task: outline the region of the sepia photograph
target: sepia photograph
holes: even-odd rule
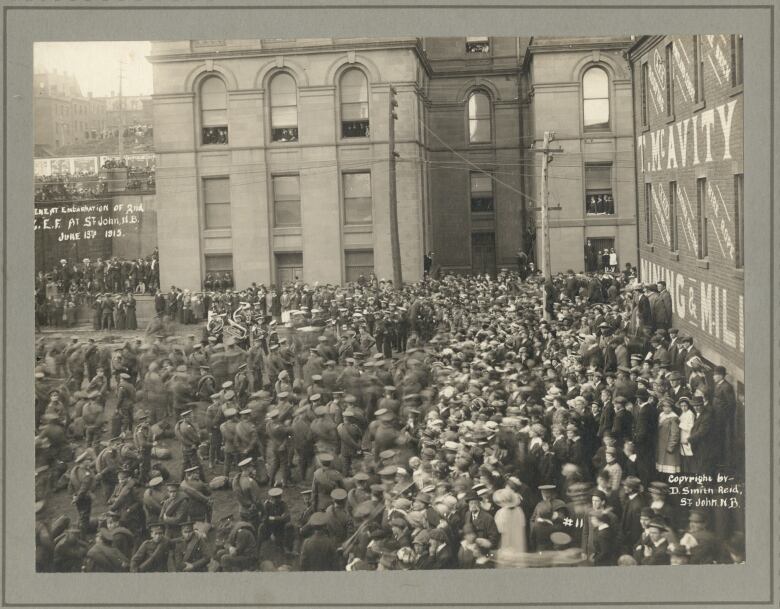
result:
[[[34,201],[34,416],[35,492],[35,569],[36,573],[340,572],[744,564],[746,560],[745,294],[743,34],[729,32],[632,35],[297,38],[36,42],[33,55]]]

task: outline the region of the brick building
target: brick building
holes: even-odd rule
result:
[[[633,40],[628,37],[589,37],[567,38],[534,37],[527,48],[523,69],[528,95],[529,124],[527,145],[541,147],[545,131],[555,131],[552,148],[562,148],[549,166],[548,178],[551,269],[554,274],[568,270],[593,271],[603,268],[601,252],[614,249],[620,266],[637,263],[631,76],[625,53]],[[530,152],[525,163],[530,193],[539,199],[541,154]],[[541,239],[536,239],[537,260],[541,261]],[[536,231],[541,231],[541,213],[536,215]]]
[[[675,326],[694,336],[695,344],[710,363],[723,364],[740,385],[744,380],[744,272],[743,91],[742,36],[741,35],[646,36],[639,38],[629,51],[633,79],[636,150],[640,272],[643,282],[665,280],[672,296]]]
[[[92,97],[91,92],[84,96],[74,75],[54,71],[50,73],[43,72],[34,74],[34,110],[35,156],[53,156],[58,148],[99,138],[106,127],[106,106],[104,101]]]

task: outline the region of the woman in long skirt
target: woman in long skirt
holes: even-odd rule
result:
[[[138,327],[136,313],[136,301],[132,293],[128,293],[126,300],[126,324],[128,330],[137,330]]]

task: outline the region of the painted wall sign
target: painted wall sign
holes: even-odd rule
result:
[[[744,301],[743,294],[710,282],[699,280],[684,273],[678,272],[646,259],[640,259],[640,265],[643,281],[650,282],[665,281],[672,298],[673,313],[678,320],[707,334],[723,347],[733,350],[737,353],[744,354]]]
[[[728,102],[681,120],[659,129],[637,136],[637,146],[642,172],[649,173],[665,170],[692,167],[712,162],[731,160],[731,138],[734,125],[734,115],[739,99],[734,99]]]
[[[142,203],[134,204],[117,203],[105,200],[92,202],[54,206],[35,206],[34,231],[57,231],[56,240],[60,242],[88,240],[99,238],[113,239],[122,238],[136,234],[141,223],[144,210]]]

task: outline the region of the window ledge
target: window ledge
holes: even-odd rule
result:
[[[293,236],[302,234],[302,226],[277,226],[273,228],[273,232],[274,236]]]
[[[741,280],[744,280],[744,269],[743,267],[741,268],[736,268],[734,271],[734,277]]]
[[[694,105],[692,109],[693,112],[697,112],[705,108],[706,104],[706,100],[701,100],[703,101],[700,101],[695,104]]]
[[[649,252],[655,252],[655,246],[652,244],[646,244],[646,247]]]
[[[709,269],[709,263],[708,259],[696,259],[695,263],[696,267],[704,269]]]
[[[370,136],[358,136],[354,137],[339,137],[339,143],[366,143],[370,142]]]
[[[732,87],[731,88],[729,92],[729,96],[735,96],[743,93],[744,87],[744,83],[739,84]]]
[[[208,229],[204,229],[203,234],[204,238],[222,238],[231,237],[232,232],[231,228],[214,228]]]
[[[679,252],[677,251],[670,251],[668,254],[668,258],[673,261],[679,261]]]
[[[649,124],[642,124],[640,128],[641,132],[645,133],[646,131],[647,133],[650,129],[650,128]]]
[[[343,233],[369,233],[373,231],[373,224],[345,224],[343,227]]]
[[[671,115],[667,115],[666,118],[665,123],[668,124],[675,122],[675,115],[673,112]]]

